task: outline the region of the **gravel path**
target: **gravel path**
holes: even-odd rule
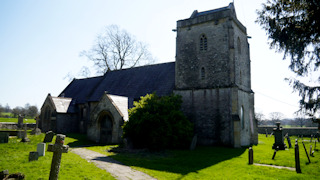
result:
[[[71,151],[72,152],[78,155],[82,158],[85,159],[90,162],[93,162],[98,168],[106,170],[108,172],[114,177],[119,180],[156,180],[156,179],[142,172],[135,170],[128,166],[126,166],[115,160],[107,156],[100,153],[83,148],[72,148]]]

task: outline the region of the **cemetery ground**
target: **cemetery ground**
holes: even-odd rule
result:
[[[194,151],[186,150],[168,150],[159,152],[137,151],[121,151],[111,152],[105,151],[119,146],[115,145],[95,145],[90,142],[85,140],[85,135],[69,134],[64,142],[72,148],[78,146],[99,152],[135,169],[146,173],[158,179],[318,179],[320,175],[320,144],[317,144],[317,150],[315,150],[314,157],[310,157],[311,163],[309,163],[300,138],[299,142],[300,162],[302,174],[290,170],[271,167],[266,167],[254,165],[248,165],[248,148],[241,148],[237,149],[224,147],[197,147]],[[5,144],[0,144],[0,171],[8,169],[10,174],[20,172],[26,175],[26,179],[48,179],[49,176],[52,153],[46,151],[46,155],[37,161],[28,162],[28,155],[30,151],[35,151],[38,143],[42,142],[44,138],[44,134],[37,136],[29,135],[31,142],[25,143],[20,143],[20,139],[10,138],[9,143]],[[63,153],[62,158],[59,179],[113,179],[109,173],[96,167],[94,164],[82,159],[77,155],[69,151],[68,153]],[[259,134],[259,144],[252,147],[254,152],[254,163],[265,164],[270,164],[278,166],[295,167],[294,148],[278,151],[273,161],[272,158],[274,150],[271,148],[274,142],[274,137]],[[304,142],[308,152],[311,144],[314,150],[314,142],[310,143],[310,138],[304,138]],[[295,137],[291,136],[293,146]],[[54,143],[55,139],[51,142]]]

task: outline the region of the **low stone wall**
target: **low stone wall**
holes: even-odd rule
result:
[[[307,136],[311,136],[311,134],[315,135],[318,131],[318,128],[316,127],[293,127],[291,128],[282,128],[283,130],[283,134],[284,134],[288,133],[290,136],[293,135],[295,136],[300,135]],[[258,133],[261,134],[266,134],[266,128],[268,133],[269,134],[273,132],[273,128],[276,128],[276,126],[258,126]]]
[[[8,129],[17,130],[18,128],[18,127],[17,123],[3,122],[1,122],[0,125],[0,129]],[[31,130],[35,128],[36,126],[36,124],[34,123],[26,123],[27,127],[27,130]],[[23,128],[25,125],[24,123]]]

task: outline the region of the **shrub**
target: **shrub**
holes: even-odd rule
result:
[[[180,110],[182,101],[180,96],[174,95],[159,97],[154,93],[152,94],[148,94],[141,98],[139,102],[134,102],[134,107],[129,110],[129,120],[125,123],[123,128],[124,134],[124,138],[128,138],[132,141],[134,148],[147,148],[151,150],[159,150],[167,148],[183,148],[188,147],[192,137],[193,133],[193,127],[192,123],[188,120]]]

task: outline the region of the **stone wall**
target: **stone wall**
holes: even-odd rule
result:
[[[182,96],[183,103],[182,104],[182,110],[187,117],[194,123],[195,128],[195,132],[198,136],[198,140],[199,144],[208,145],[216,144],[233,145],[233,131],[231,130],[233,127],[231,113],[231,109],[225,107],[231,107],[231,90],[227,88],[223,89],[215,89],[193,90],[185,90],[175,91],[174,93]]]
[[[1,122],[0,125],[0,129],[10,129],[14,130],[18,129],[18,127],[17,123],[3,122]],[[36,124],[34,123],[29,123],[25,124],[27,125],[27,130],[31,130],[35,128],[36,126]],[[23,128],[25,125],[24,123]]]
[[[294,136],[301,135],[306,136],[310,136],[312,134],[316,134],[318,132],[318,128],[316,127],[294,127],[290,128],[283,128],[283,134],[284,134],[288,133],[291,137],[292,135]],[[258,133],[261,134],[265,134],[267,129],[268,134],[269,134],[273,132],[273,128],[276,128],[276,126],[258,126]]]

